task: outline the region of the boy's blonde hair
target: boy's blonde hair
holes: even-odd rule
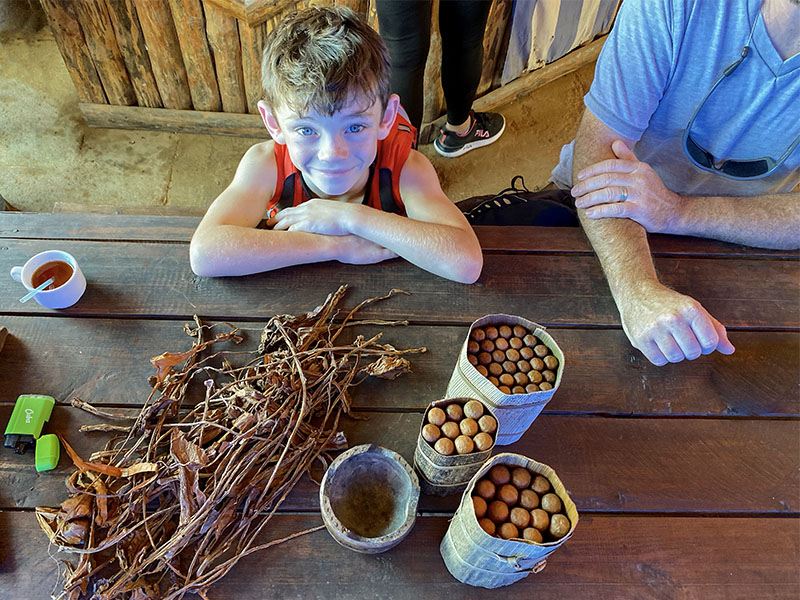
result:
[[[274,109],[282,105],[301,114],[313,110],[321,114],[332,115],[353,99],[362,100],[369,106],[377,99],[386,107],[390,93],[390,66],[388,52],[380,36],[358,14],[343,6],[332,7],[312,7],[288,16],[269,35],[264,49],[262,63],[262,83],[264,99],[267,105]]]

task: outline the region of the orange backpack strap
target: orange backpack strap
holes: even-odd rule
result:
[[[303,187],[300,175],[296,168],[292,163],[286,145],[275,143],[274,150],[276,169],[276,184],[275,191],[267,206],[267,218],[272,217],[279,210],[300,204],[305,200]]]
[[[402,169],[412,149],[416,144],[417,131],[403,115],[398,113],[389,135],[378,143],[378,150],[375,163],[370,178],[368,204],[372,207],[380,210],[405,216],[405,210],[399,190],[399,181]]]

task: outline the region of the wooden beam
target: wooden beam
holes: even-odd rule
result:
[[[242,65],[248,113],[258,114],[257,103],[262,97],[261,72],[261,62],[267,34],[275,23],[267,22],[252,27],[240,21],[239,26],[239,32],[242,55]]]
[[[133,105],[138,102],[121,52],[114,31],[108,8],[105,3],[88,0],[80,0],[74,4],[82,26],[85,36],[87,48],[93,59],[110,104],[123,105]]]
[[[50,28],[79,98],[82,102],[103,103],[107,102],[105,93],[93,60],[87,49],[85,39],[72,3],[60,2],[56,0],[40,0]]]
[[[590,43],[539,69],[532,71],[501,87],[475,100],[472,108],[477,111],[490,111],[525,97],[537,89],[585,66],[594,62],[597,58],[605,40],[605,36]],[[438,130],[444,123],[446,117],[442,116],[431,122],[423,123],[420,132],[420,143],[429,143],[433,138]]]
[[[483,63],[480,81],[477,90],[478,97],[485,94],[492,86],[498,62],[502,63],[505,58],[505,49],[503,44],[511,15],[513,3],[511,0],[494,0],[487,19],[487,27],[484,35],[483,50]]]
[[[431,4],[431,21],[430,44],[423,79],[423,109],[421,119],[423,123],[435,119],[442,113],[445,103],[441,82],[442,52],[442,41],[438,26],[439,18],[439,0],[434,0]]]
[[[120,50],[129,74],[137,100],[139,106],[158,108],[162,106],[161,98],[158,89],[151,67],[146,45],[137,14],[132,0],[107,0],[107,5]]]
[[[133,0],[135,5],[145,40],[155,79],[165,108],[172,109],[188,109],[192,107],[192,103],[187,76],[168,0]]]
[[[244,24],[254,27],[273,17],[287,13],[294,9],[299,10],[303,6],[298,6],[299,0],[204,0],[206,4],[213,4],[217,6],[221,9],[237,18]]]
[[[206,30],[214,61],[222,104],[223,111],[227,113],[247,113],[245,89],[242,66],[242,52],[239,40],[238,24],[236,18],[226,13],[213,4],[205,3],[204,8],[206,19]]]
[[[206,34],[205,21],[200,0],[170,0],[170,5],[187,75],[193,107],[198,110],[209,111],[222,111],[222,106],[214,66]]]
[[[124,107],[100,104],[80,103],[79,107],[89,127],[163,131],[177,133],[211,134],[255,138],[266,140],[270,138],[259,115],[150,108],[138,107]]]

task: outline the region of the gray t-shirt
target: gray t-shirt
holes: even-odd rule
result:
[[[737,181],[696,168],[683,151],[682,134],[692,114],[724,69],[739,58],[760,9],[761,0],[623,0],[614,26],[598,58],[593,84],[584,99],[586,107],[608,127],[625,137],[635,140],[634,153],[652,166],[669,189],[682,194],[743,196],[788,192],[800,183],[800,147],[796,148],[776,172],[761,180]],[[717,159],[749,160],[769,156],[777,160],[800,134],[800,53],[783,61],[769,38],[762,16],[758,16],[749,53],[731,76],[725,78],[706,101],[692,127],[692,137]],[[571,187],[572,144],[563,147],[560,163],[553,172],[553,180],[563,188]]]

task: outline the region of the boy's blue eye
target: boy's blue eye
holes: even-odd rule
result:
[[[361,124],[353,124],[348,127],[347,130],[348,133],[357,133],[361,131],[365,128],[365,126]]]
[[[308,127],[301,127],[296,129],[296,131],[299,135],[304,136],[308,136],[313,135],[314,131],[312,128]]]

